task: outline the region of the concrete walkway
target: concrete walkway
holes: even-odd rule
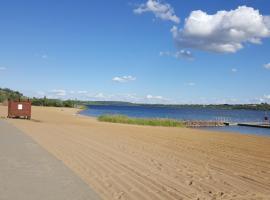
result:
[[[97,200],[99,199],[95,193],[78,177],[61,162],[54,157],[36,143],[30,138],[8,123],[0,120],[0,200],[78,200]]]

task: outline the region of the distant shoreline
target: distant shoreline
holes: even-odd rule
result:
[[[215,109],[234,110],[253,110],[270,111],[270,104],[262,103],[264,104],[149,104],[133,103],[127,102],[109,101],[91,101],[82,104],[85,106],[91,107],[92,106],[132,106],[137,107],[135,106],[152,107],[157,107],[176,108],[193,108],[204,109],[202,108]]]

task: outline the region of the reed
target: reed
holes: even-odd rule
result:
[[[103,115],[99,117],[98,116],[98,120],[104,122],[118,123],[129,124],[140,125],[155,126],[174,127],[185,127],[184,123],[180,121],[176,120],[170,119],[148,118],[132,118],[122,115]]]

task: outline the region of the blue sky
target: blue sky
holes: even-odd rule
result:
[[[208,0],[202,1],[192,0],[188,1],[172,0],[161,1],[153,0],[119,0],[115,1],[81,0],[76,1],[58,0],[38,1],[34,0],[22,1],[0,1],[0,87],[7,87],[18,90],[29,96],[45,96],[64,99],[101,100],[121,100],[134,102],[157,103],[239,103],[270,102],[270,89],[269,85],[270,75],[270,2],[266,0],[251,1],[243,0],[222,0],[216,1]]]

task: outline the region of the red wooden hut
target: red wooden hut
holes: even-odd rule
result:
[[[30,120],[31,118],[31,102],[28,98],[28,100],[22,100],[18,99],[20,100],[9,100],[8,103],[8,118],[18,118],[22,117]]]

